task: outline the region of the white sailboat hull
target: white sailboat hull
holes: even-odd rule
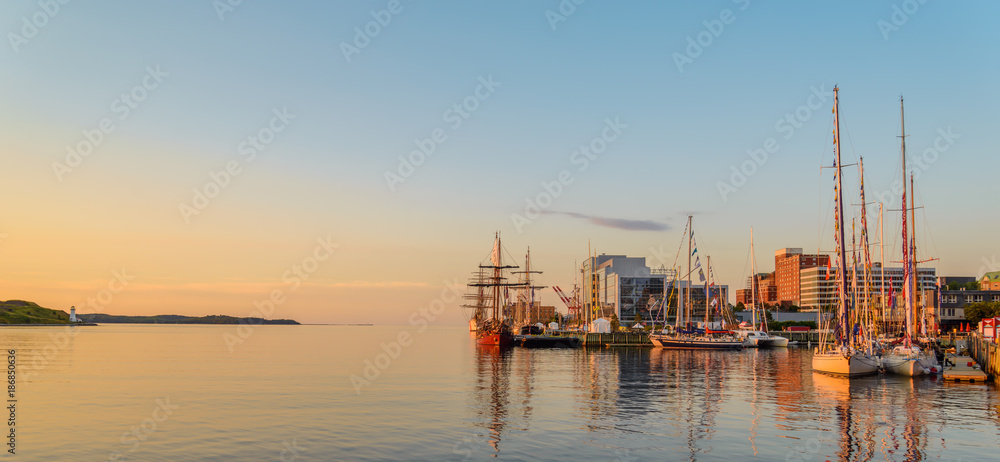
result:
[[[770,336],[766,339],[761,339],[757,340],[757,348],[776,348],[787,347],[790,339],[778,336]]]
[[[891,373],[904,376],[918,376],[937,372],[939,368],[937,364],[937,360],[932,351],[923,351],[917,347],[898,347],[882,357],[882,363],[885,370]]]
[[[859,353],[845,354],[837,350],[823,353],[817,353],[813,356],[812,365],[815,372],[852,377],[876,374],[879,370],[879,364],[877,359]]]

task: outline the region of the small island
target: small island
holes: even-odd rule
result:
[[[252,317],[236,317],[225,315],[211,315],[198,317],[178,315],[132,316],[95,313],[96,314],[81,314],[77,317],[82,321],[93,323],[119,323],[142,324],[245,324],[258,325],[262,324],[269,325],[300,325],[297,321],[289,319],[267,319]]]
[[[43,307],[33,302],[21,300],[0,301],[0,325],[18,326],[65,325],[95,325],[99,323],[165,324],[220,324],[281,325],[301,325],[297,321],[289,319],[267,319],[252,317],[237,317],[225,315],[192,316],[174,315],[136,316],[101,314],[77,314],[75,323],[70,314],[61,310],[55,310]]]
[[[71,323],[69,314],[64,311],[45,308],[33,302],[18,300],[9,300],[7,301],[0,301],[0,325],[68,325],[77,323]]]

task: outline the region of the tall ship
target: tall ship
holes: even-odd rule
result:
[[[478,345],[493,346],[504,348],[513,346],[514,340],[512,325],[513,321],[507,312],[507,301],[510,290],[523,288],[526,284],[510,282],[509,271],[519,266],[504,264],[504,250],[501,243],[500,233],[498,231],[495,235],[495,242],[489,258],[489,264],[482,263],[478,266],[483,276],[469,283],[470,288],[483,288],[481,319],[476,330],[476,341]]]
[[[835,87],[833,112],[834,116],[834,162],[835,180],[834,235],[836,246],[836,260],[837,310],[831,322],[833,329],[832,338],[821,330],[820,344],[812,359],[813,371],[818,372],[851,377],[875,374],[879,371],[879,362],[873,351],[874,347],[868,334],[864,313],[856,309],[855,300],[849,299],[847,291],[847,260],[844,236],[844,214],[841,151],[839,116],[839,87]]]

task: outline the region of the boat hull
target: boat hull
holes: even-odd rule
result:
[[[813,370],[817,372],[834,375],[853,377],[877,374],[879,370],[879,362],[874,358],[859,354],[855,354],[845,355],[838,351],[824,353],[816,353],[813,357],[812,362]]]
[[[778,336],[770,336],[769,338],[756,340],[756,346],[759,348],[778,348],[787,347],[790,339]]]
[[[487,334],[477,337],[477,345],[490,346],[496,346],[504,348],[513,346],[513,336],[509,334]]]
[[[738,340],[729,340],[698,338],[690,338],[659,335],[651,335],[650,340],[656,346],[671,349],[694,349],[723,350],[741,350],[744,346],[742,341]]]
[[[528,348],[577,348],[581,347],[581,341],[579,338],[570,336],[516,336],[514,341],[517,346]]]
[[[924,351],[916,347],[897,347],[882,358],[883,368],[887,371],[894,374],[913,377],[927,374],[936,373],[940,368],[938,367],[937,360],[932,351]]]

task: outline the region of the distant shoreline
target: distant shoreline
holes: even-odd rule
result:
[[[0,324],[0,327],[50,327],[73,326],[99,326],[95,323],[64,323],[62,324]]]

